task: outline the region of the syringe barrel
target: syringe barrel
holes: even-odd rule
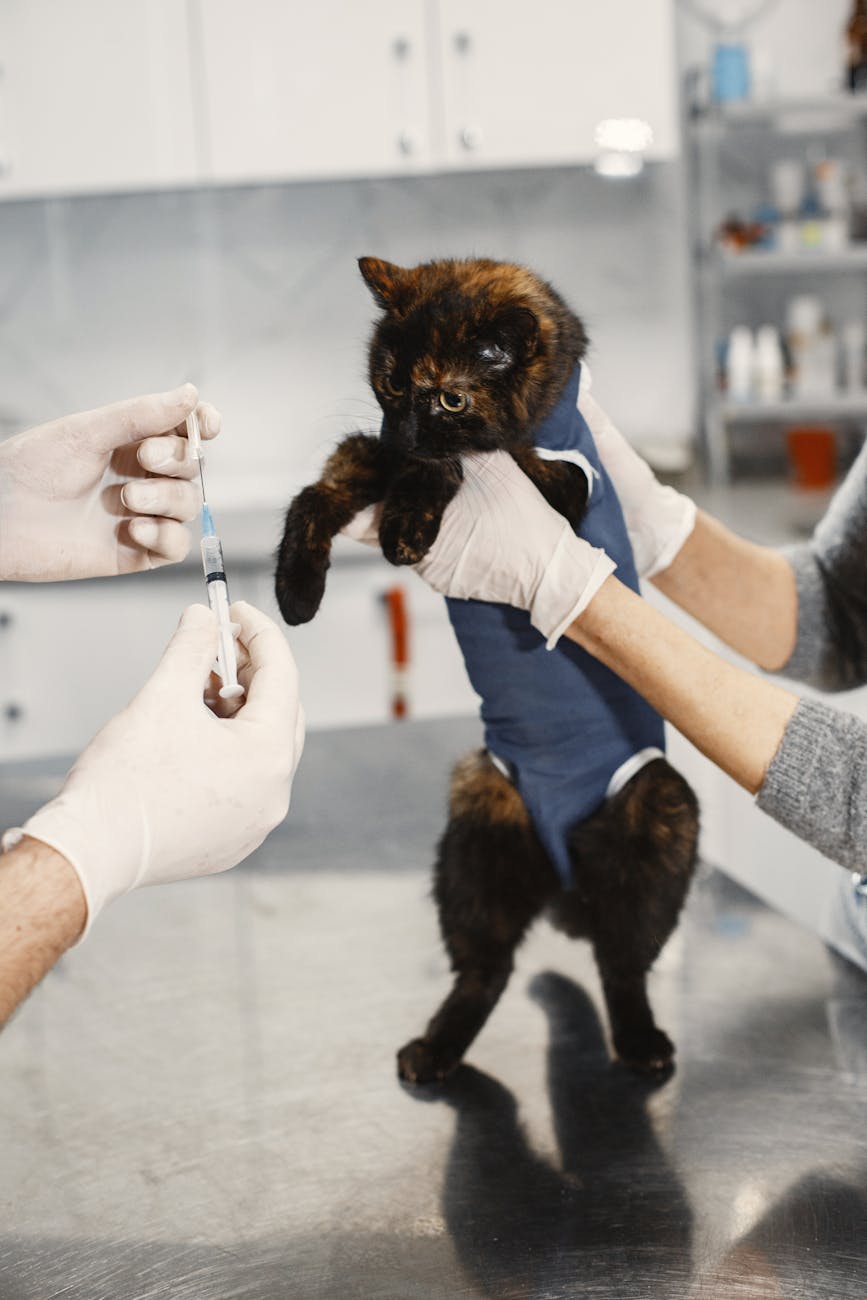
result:
[[[201,551],[204,573],[206,580],[209,585],[213,582],[218,581],[226,582],[221,544],[217,536],[206,536],[201,539]]]
[[[223,681],[222,695],[243,694],[238,685],[236,651],[229,611],[229,597],[220,542],[216,536],[206,536],[201,539],[201,551],[209,604],[217,617],[219,637],[219,645],[217,659],[219,673]]]

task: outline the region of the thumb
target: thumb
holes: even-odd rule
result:
[[[187,383],[172,391],[135,397],[70,417],[66,421],[67,430],[75,434],[79,446],[83,445],[94,452],[106,454],[150,436],[168,433],[181,424],[196,406],[198,394],[194,384]]]
[[[167,687],[203,692],[218,649],[218,633],[216,617],[210,609],[200,604],[193,604],[183,612],[176,630],[145,689]]]

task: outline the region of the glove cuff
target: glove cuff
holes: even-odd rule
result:
[[[94,882],[94,871],[89,873],[83,868],[84,856],[76,845],[83,838],[79,833],[79,819],[62,794],[37,811],[23,826],[6,831],[1,841],[4,851],[15,846],[25,836],[42,843],[55,850],[69,863],[78,878],[86,903],[86,918],[84,927],[75,945],[82,943],[87,936],[95,918],[104,905],[123,890],[113,892],[101,889]],[[88,830],[92,837],[93,826]]]
[[[639,576],[651,578],[669,567],[694,529],[698,509],[693,500],[669,486],[659,487],[654,506],[654,536],[650,545],[640,543],[636,547],[636,561],[641,555],[642,561],[638,566]]]
[[[546,637],[546,648],[552,650],[567,627],[582,613],[608,576],[616,570],[616,564],[603,550],[594,548],[576,536],[568,524],[564,524],[564,528],[553,555],[547,565],[530,608],[531,624]]]

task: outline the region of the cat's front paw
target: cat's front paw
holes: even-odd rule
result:
[[[671,1073],[674,1068],[675,1047],[667,1035],[661,1029],[653,1028],[631,1033],[619,1033],[614,1041],[618,1060],[621,1064],[635,1073],[647,1076],[663,1077]]]
[[[328,564],[319,558],[298,551],[281,551],[275,576],[275,593],[280,611],[287,624],[294,626],[309,622],[316,614],[323,598]]]
[[[440,1082],[446,1078],[457,1065],[457,1061],[446,1061],[439,1058],[430,1042],[423,1038],[417,1038],[408,1043],[397,1052],[398,1076],[405,1082],[418,1085]]]
[[[423,559],[435,541],[440,528],[441,516],[428,511],[399,511],[385,509],[380,523],[379,538],[383,555],[393,565],[413,565]]]

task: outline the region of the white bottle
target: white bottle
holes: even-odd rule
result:
[[[755,386],[758,399],[765,402],[779,402],[783,396],[785,364],[779,332],[773,325],[764,325],[758,330],[755,355]]]
[[[732,330],[728,341],[727,360],[727,382],[729,399],[734,402],[745,403],[753,399],[756,363],[755,346],[752,330],[746,326],[738,326]]]

